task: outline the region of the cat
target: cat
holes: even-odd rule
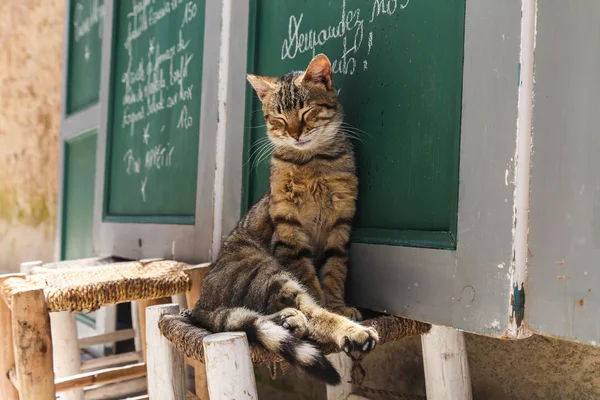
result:
[[[248,74],[247,78],[261,101],[269,139],[274,147],[271,160],[270,189],[245,215],[224,242],[219,254],[202,283],[202,295],[195,307],[185,313],[195,325],[214,332],[233,331],[246,331],[249,342],[279,354],[290,363],[331,385],[340,384],[339,373],[313,343],[335,343],[345,352],[368,352],[374,348],[379,339],[376,330],[356,323],[362,317],[356,309],[345,305],[344,292],[348,258],[348,247],[358,188],[358,182],[352,145],[342,130],[343,115],[332,80],[332,71],[329,59],[322,54],[314,57],[304,72],[292,72],[280,77],[268,77]]]

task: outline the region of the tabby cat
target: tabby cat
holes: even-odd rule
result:
[[[279,354],[291,364],[332,385],[340,383],[340,375],[313,343],[335,343],[346,353],[371,351],[378,341],[378,333],[353,321],[360,320],[360,312],[344,304],[344,285],[346,277],[349,241],[358,185],[352,146],[342,130],[343,115],[332,80],[331,64],[325,55],[317,55],[303,72],[291,72],[281,77],[268,77],[249,74],[247,78],[261,100],[269,138],[274,146],[271,162],[270,191],[250,210],[224,242],[220,254],[202,283],[202,296],[193,310],[188,310],[187,315],[194,324],[214,332],[246,331],[249,342]]]

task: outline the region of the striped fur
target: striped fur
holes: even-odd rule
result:
[[[331,384],[339,383],[339,375],[311,342],[336,344],[346,352],[365,352],[373,349],[378,340],[376,331],[357,324],[360,314],[356,309],[345,305],[344,293],[348,256],[348,247],[358,188],[353,149],[344,133],[342,111],[332,84],[330,62],[323,54],[315,57],[305,72],[293,72],[278,78],[247,76],[262,102],[270,141],[274,147],[271,163],[270,190],[242,219],[224,242],[219,255],[202,284],[202,296],[195,308],[188,313],[196,324],[214,331],[244,330],[251,342],[278,353],[292,364]]]

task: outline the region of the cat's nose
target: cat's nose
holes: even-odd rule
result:
[[[300,131],[294,131],[290,130],[289,133],[289,135],[293,138],[297,140],[299,140],[299,139],[301,135]]]

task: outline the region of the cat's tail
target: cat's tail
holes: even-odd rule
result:
[[[311,343],[294,336],[290,331],[272,321],[267,317],[245,308],[239,307],[235,308],[222,308],[212,311],[201,310],[196,308],[182,311],[182,315],[186,316],[192,323],[215,333],[221,332],[242,331],[246,333],[249,343],[263,348],[279,355],[289,363],[305,371],[310,375],[330,385],[338,385],[341,381],[339,373],[321,351]]]

